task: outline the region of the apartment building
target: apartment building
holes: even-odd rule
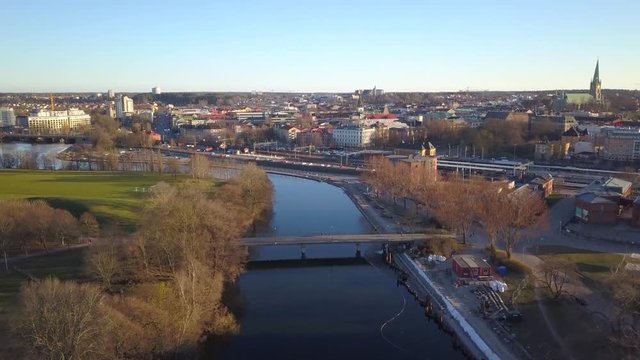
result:
[[[341,147],[361,148],[370,145],[376,132],[376,128],[370,128],[355,126],[346,126],[334,129],[333,133],[334,145]]]

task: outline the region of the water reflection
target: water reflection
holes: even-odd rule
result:
[[[231,340],[222,355],[223,359],[448,359],[463,359],[462,355],[452,349],[450,339],[423,316],[423,311],[402,287],[396,287],[396,275],[382,263],[374,245],[362,247],[364,256],[363,261],[287,262],[286,267],[280,268],[281,262],[268,262],[269,260],[300,259],[300,246],[261,247],[252,253],[252,260],[263,260],[242,275],[238,284],[239,292],[234,302],[241,304],[240,318],[241,332]],[[351,201],[340,189],[323,183],[277,175],[269,175],[275,187],[274,212],[269,224],[260,229],[258,235],[313,235],[321,233],[350,234],[371,232],[371,228]],[[354,257],[356,248],[354,244],[306,245],[307,258]]]
[[[57,154],[72,146],[67,144],[40,144],[18,143],[9,143],[7,144],[0,144],[0,168],[15,168],[20,167],[21,161],[25,161],[25,157],[29,157],[29,161],[34,161],[36,169],[53,169],[58,170],[63,169],[65,164],[56,158]]]

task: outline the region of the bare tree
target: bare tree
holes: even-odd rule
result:
[[[80,216],[79,220],[81,233],[85,236],[90,237],[95,237],[99,236],[100,230],[98,222],[93,214],[85,212]]]
[[[539,195],[534,191],[525,188],[521,188],[517,190],[499,197],[496,201],[496,205],[493,210],[496,212],[497,226],[497,234],[504,243],[507,258],[510,258],[514,247],[518,244],[522,237],[524,230],[535,223],[539,215],[545,211],[545,204]]]
[[[73,238],[74,240],[78,237],[80,230],[78,221],[68,211],[60,209],[54,209],[51,215],[52,219],[52,223],[50,224],[52,233],[56,240],[60,241],[62,246],[66,245],[66,240]]]
[[[438,184],[436,188],[430,206],[437,220],[443,225],[451,229],[460,235],[462,239],[462,243],[466,243],[468,237],[474,222],[477,218],[478,212],[477,201],[478,187],[476,183],[469,181],[453,180]]]
[[[176,178],[178,173],[180,172],[181,167],[181,163],[179,159],[175,157],[172,157],[167,160],[167,164],[168,172],[172,173],[174,178]]]
[[[528,287],[531,281],[530,277],[529,275],[525,275],[525,276],[516,286],[512,291],[509,297],[509,302],[512,307],[514,307],[518,299],[522,294],[524,290]]]
[[[107,171],[117,171],[119,166],[119,155],[115,152],[110,152],[109,154],[104,157],[104,161],[105,167]]]
[[[101,309],[101,300],[103,296],[98,289],[90,285],[81,285],[50,278],[39,282],[33,282],[26,285],[21,289],[22,310],[18,330],[36,358],[56,360],[87,359],[107,359],[111,358],[104,344],[105,335],[108,325]]]
[[[209,159],[204,155],[198,154],[194,154],[191,159],[190,164],[192,177],[196,179],[201,179],[210,176],[210,169],[211,165]]]
[[[538,280],[547,288],[553,299],[557,299],[565,292],[565,288],[570,280],[570,274],[576,270],[573,265],[567,262],[558,260],[546,260],[541,268],[541,278]]]
[[[9,270],[8,263],[7,250],[12,247],[15,241],[15,233],[16,221],[14,212],[17,204],[15,201],[5,201],[0,204],[0,248],[2,249],[5,267],[6,272]]]
[[[488,239],[491,255],[495,257],[496,253],[496,243],[498,238],[501,225],[504,219],[502,218],[503,214],[501,207],[502,205],[502,197],[504,196],[506,189],[496,183],[489,182],[485,182],[479,189],[477,201],[477,210],[478,219],[483,226]]]
[[[117,275],[120,270],[122,265],[119,260],[118,249],[119,243],[114,239],[109,238],[95,241],[89,249],[86,256],[87,268],[88,273],[99,280],[105,289],[111,289],[113,278]]]
[[[54,210],[45,202],[41,200],[28,202],[28,208],[32,215],[32,216],[26,216],[22,218],[22,222],[28,233],[31,238],[39,243],[45,251],[49,251],[47,244],[50,237],[53,232]]]

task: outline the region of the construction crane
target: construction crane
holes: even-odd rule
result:
[[[51,111],[55,111],[55,107],[54,98],[52,94],[50,92],[50,101]]]

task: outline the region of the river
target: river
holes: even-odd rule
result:
[[[222,354],[222,359],[461,359],[462,355],[453,349],[451,339],[425,318],[423,311],[403,287],[396,286],[396,274],[385,266],[376,252],[380,248],[373,246],[362,246],[363,259],[354,259],[356,245],[331,245],[305,246],[307,257],[311,259],[326,258],[323,262],[317,262],[312,266],[302,266],[300,262],[278,262],[263,266],[266,260],[300,260],[301,249],[297,246],[265,247],[252,250],[251,263],[247,272],[241,276],[238,285],[241,308],[239,316],[241,332],[231,339]],[[346,234],[370,232],[371,228],[352,202],[339,188],[320,182],[270,174],[275,189],[274,211],[270,224],[262,229],[258,235],[310,235],[323,233]],[[352,262],[336,259],[353,258]]]
[[[66,149],[71,146],[67,144],[40,144],[18,143],[0,143],[0,168],[7,167],[15,167],[20,161],[21,154],[29,154],[36,162],[36,167],[39,169],[50,168],[51,165],[58,170],[63,168],[63,162],[57,159],[56,157],[58,153]],[[8,166],[10,164],[13,166]]]

